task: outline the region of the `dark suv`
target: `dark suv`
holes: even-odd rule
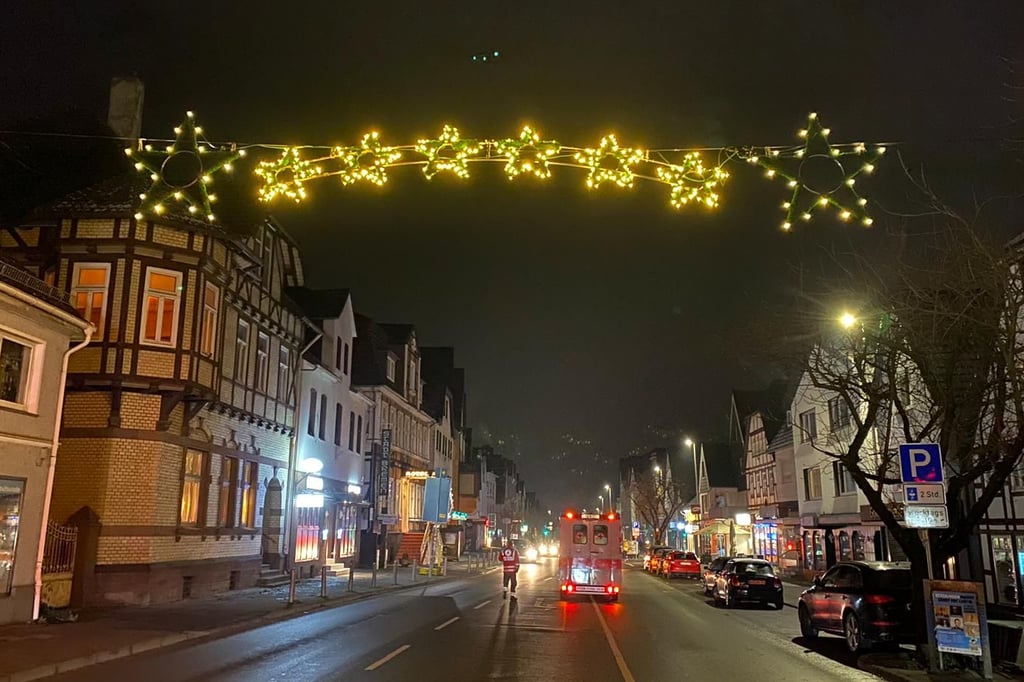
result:
[[[909,563],[846,561],[835,565],[819,578],[815,578],[814,585],[801,594],[798,607],[798,614],[802,635],[807,638],[816,637],[819,631],[843,635],[850,651],[857,652],[879,643],[908,643],[914,641],[914,630],[911,615],[912,580]]]

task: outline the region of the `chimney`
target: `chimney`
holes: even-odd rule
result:
[[[144,93],[144,85],[140,78],[132,77],[118,77],[113,79],[111,84],[108,117],[108,125],[118,137],[126,138],[126,142],[140,139]]]

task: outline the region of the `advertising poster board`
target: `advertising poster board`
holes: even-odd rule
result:
[[[986,679],[991,678],[991,659],[984,587],[981,582],[941,580],[925,580],[925,611],[933,646],[938,652],[941,668],[943,654],[963,655],[982,658]]]

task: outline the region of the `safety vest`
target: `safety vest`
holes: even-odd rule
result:
[[[519,555],[516,549],[503,548],[501,552],[501,558],[504,573],[516,573],[519,568]]]

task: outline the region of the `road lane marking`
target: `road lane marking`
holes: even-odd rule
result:
[[[473,607],[474,610],[479,609],[485,606],[491,602],[491,600],[487,600]]]
[[[591,601],[598,618],[624,681],[625,682],[635,682],[635,678],[632,675],[616,642],[610,629],[605,620],[600,608],[595,600]]]
[[[363,670],[367,671],[372,671],[382,666],[411,647],[409,644],[404,644],[377,661],[368,666]]]
[[[457,616],[452,618],[439,625],[434,628],[436,631],[444,628],[460,619],[461,617]]]
[[[542,580],[546,582],[554,579],[554,576],[549,576],[545,578]]]

